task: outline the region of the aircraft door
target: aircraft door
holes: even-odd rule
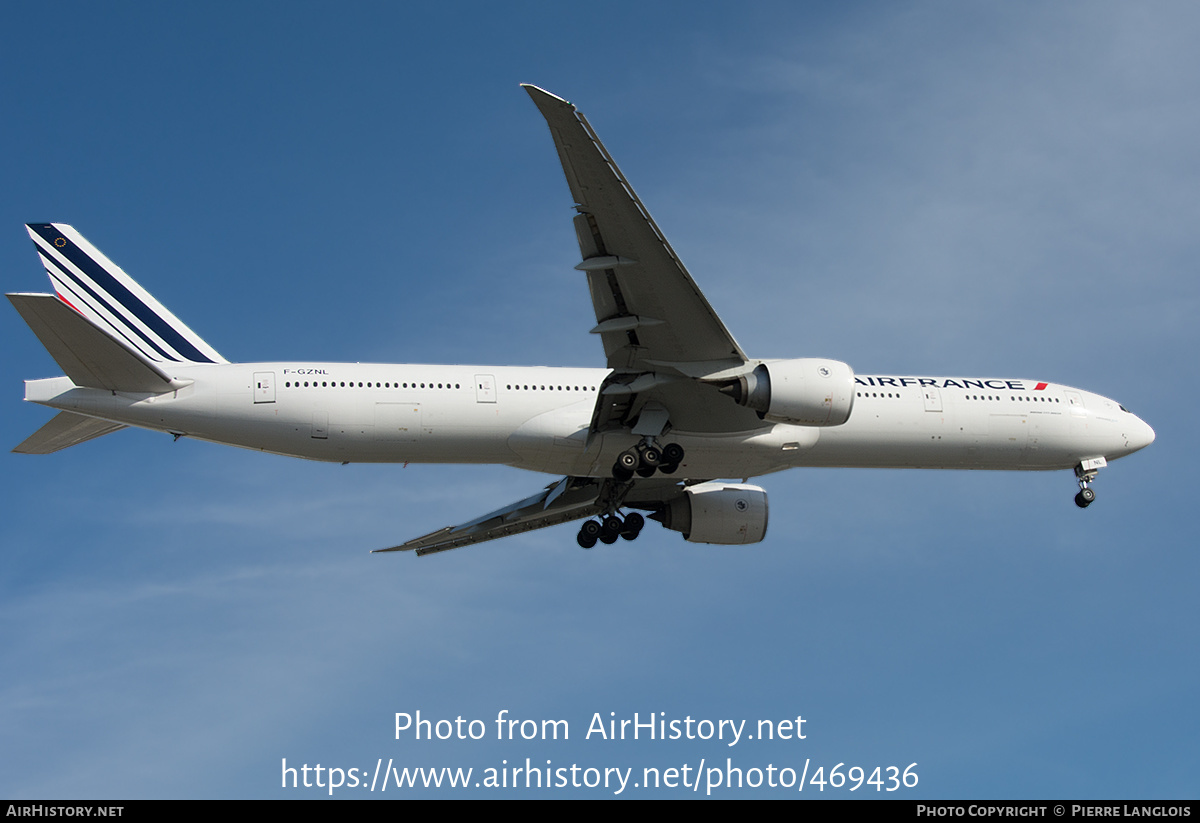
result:
[[[923,391],[925,410],[928,412],[942,412],[942,403],[939,388],[932,386],[924,386]]]
[[[1082,418],[1087,416],[1082,395],[1077,391],[1067,390],[1065,394],[1070,411],[1071,416]]]
[[[254,404],[267,403],[272,403],[276,402],[274,372],[257,372],[253,374],[254,380]]]
[[[493,375],[475,375],[475,382],[477,399],[477,403],[497,403],[496,398],[495,381]]]

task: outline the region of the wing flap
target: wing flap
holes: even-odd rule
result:
[[[88,417],[70,412],[61,412],[53,418],[11,451],[15,453],[30,454],[49,454],[128,427],[123,424]]]

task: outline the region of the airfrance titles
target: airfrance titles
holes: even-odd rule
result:
[[[947,388],[1028,391],[1023,380],[947,378],[877,376],[856,375],[855,382],[859,385],[879,387],[924,387]],[[1034,390],[1044,390],[1048,384],[1039,382]]]

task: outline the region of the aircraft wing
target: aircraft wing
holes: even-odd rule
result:
[[[716,314],[586,120],[570,102],[528,84],[524,87],[549,124],[577,210],[575,225],[583,260],[577,267],[586,273],[598,323],[593,331],[602,337],[610,368],[649,371],[669,363],[703,363],[708,370],[741,365],[748,359]]]
[[[683,493],[683,485],[679,481],[656,478],[621,484],[611,479],[566,477],[534,495],[460,525],[446,527],[390,548],[374,550],[374,553],[415,550],[418,557],[598,515],[615,506],[623,505],[638,508],[655,508]]]
[[[671,426],[694,431],[746,431],[762,425],[755,414],[720,395],[717,390],[696,380],[723,372],[733,374],[747,370],[748,358],[714,311],[589,124],[572,104],[533,85],[523,86],[548,123],[577,211],[574,224],[583,260],[575,267],[585,272],[598,324],[590,331],[601,336],[612,375],[602,388],[591,431],[634,426],[646,404],[666,410]]]

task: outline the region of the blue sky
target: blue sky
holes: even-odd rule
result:
[[[367,553],[528,495],[547,479],[504,467],[328,466],[128,430],[49,457],[2,455],[4,564],[0,576],[0,797],[305,797],[324,793],[280,789],[281,765],[494,767],[507,763],[664,768],[732,759],[739,768],[920,765],[913,797],[1194,797],[1198,794],[1197,552],[1188,493],[1194,429],[1200,147],[1200,11],[1186,4],[749,4],[443,4],[72,4],[7,6],[1,28],[0,265],[8,292],[48,288],[22,223],[49,220],[72,224],[229,359],[603,365],[570,224],[570,200],[545,124],[517,84],[534,82],[580,105],[742,347],[755,357],[832,356],[865,373],[980,375],[1059,381],[1118,399],[1157,429],[1157,443],[1101,473],[1096,506],[1077,511],[1071,474],[797,470],[761,480],[772,497],[768,540],[747,548],[694,546],[655,526],[634,543],[583,553],[566,526],[423,559]],[[804,741],[584,741],[595,712],[738,720],[807,718]],[[569,720],[569,742],[394,740],[395,712],[490,721],[504,708],[515,718]],[[11,310],[2,334],[3,442],[14,446],[51,415],[21,401],[21,380],[58,373],[34,336]],[[533,796],[610,796],[605,789],[530,792]],[[484,792],[420,791],[415,796],[480,796]]]

